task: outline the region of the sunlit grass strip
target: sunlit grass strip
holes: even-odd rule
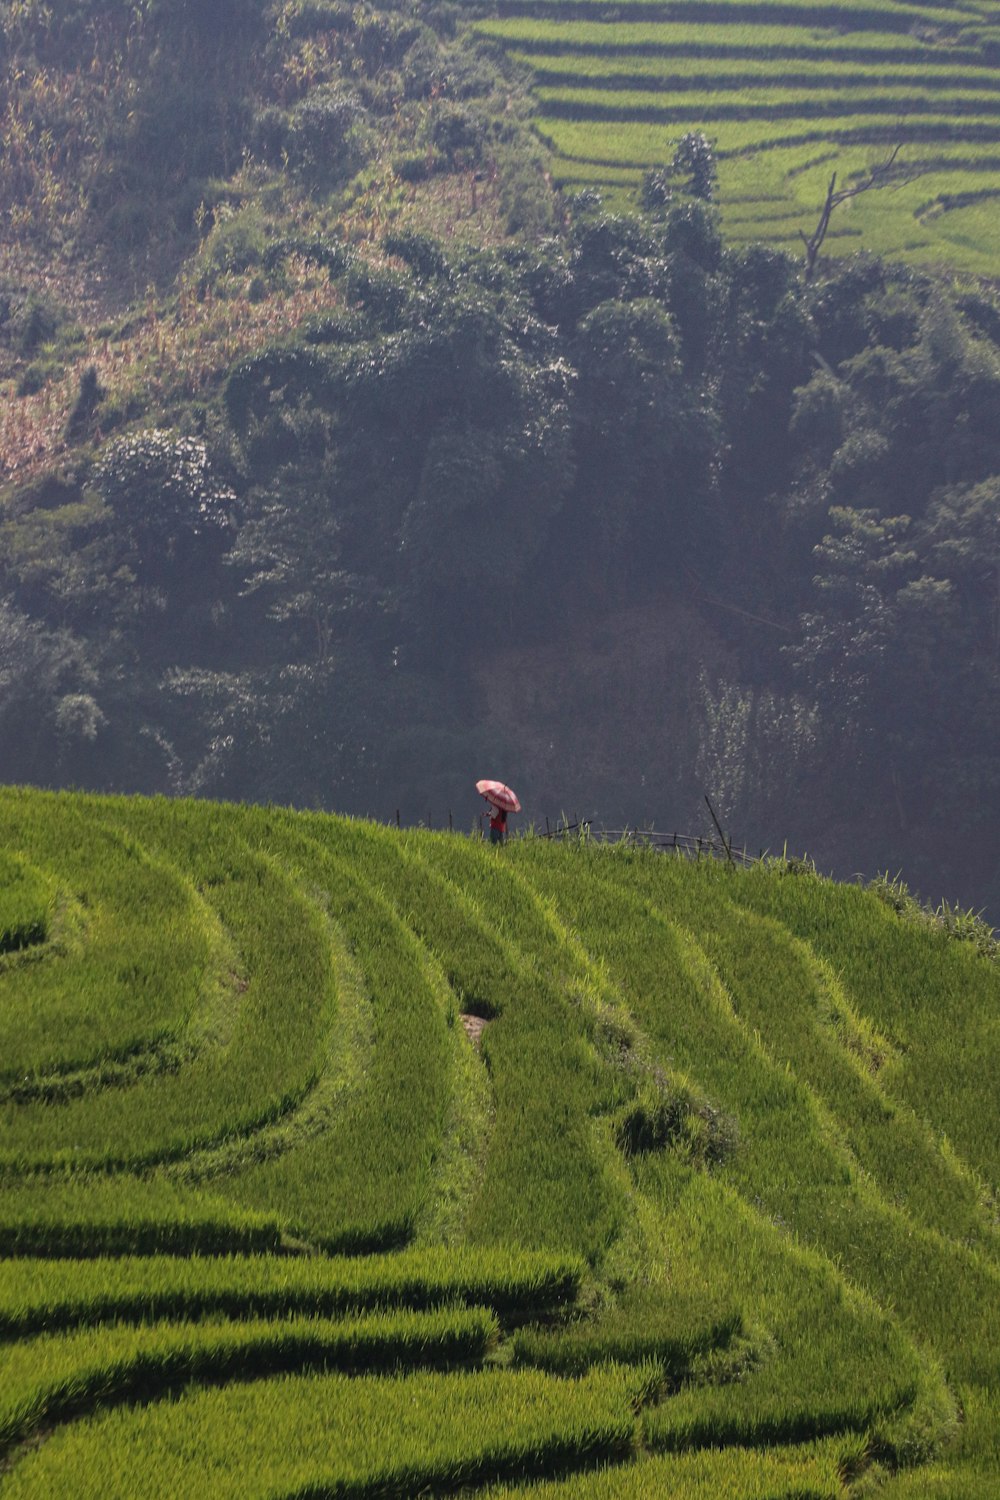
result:
[[[63,1429],[19,1464],[7,1481],[6,1494],[14,1498],[55,1493],[71,1479],[75,1500],[130,1500],[202,1493],[210,1473],[212,1500],[245,1500],[278,1494],[285,1497],[328,1496],[365,1500],[479,1483],[486,1479],[538,1475],[632,1454],[638,1405],[658,1380],[658,1371],[623,1371],[612,1367],[578,1381],[560,1381],[535,1372],[488,1372],[351,1380],[337,1376],[298,1376],[195,1393],[139,1410],[118,1410]]]
[[[666,58],[739,56],[755,64],[767,58],[810,58],[819,55],[855,60],[898,57],[911,62],[921,57],[940,65],[942,51],[906,33],[868,31],[847,33],[800,24],[771,26],[757,22],[716,25],[664,22],[557,20],[521,16],[478,21],[475,30],[526,52],[577,53],[587,51],[598,54],[625,53]],[[982,63],[982,54],[976,49],[948,48],[948,62]]]
[[[881,150],[887,141],[917,144],[933,143],[935,148],[982,141],[995,149],[1000,140],[1000,124],[995,117],[966,118],[958,122],[946,115],[923,116],[919,121],[907,121],[905,131],[885,116],[859,113],[841,120],[829,118],[713,122],[711,132],[721,162],[732,155],[751,151],[765,153],[776,147],[831,145],[868,145]],[[554,149],[576,160],[610,164],[648,166],[669,162],[678,133],[672,127],[643,120],[613,121],[580,120],[543,116],[536,121],[540,133]]]
[[[0,1349],[0,1448],[24,1439],[38,1428],[128,1397],[155,1397],[190,1383],[244,1379],[311,1368],[371,1373],[409,1365],[451,1365],[481,1360],[498,1335],[496,1316],[481,1307],[418,1312],[395,1310],[343,1321],[302,1318],[274,1321],[253,1319],[229,1323],[157,1324],[149,1327],[92,1329],[79,1333],[45,1335]]]
[[[758,214],[748,207],[743,213],[729,212],[723,218],[727,230],[732,237],[752,237],[751,231],[755,230],[764,235],[773,236],[777,235],[796,236],[796,226],[802,223],[803,210],[797,210],[787,207],[769,209],[764,205]]]
[[[895,1475],[879,1490],[880,1500],[996,1500],[996,1468],[977,1468],[970,1465],[954,1466],[941,1462]]]
[[[413,1249],[394,1255],[367,1258],[307,1256],[241,1256],[0,1262],[0,1337],[16,1337],[86,1324],[198,1318],[210,1315],[259,1318],[305,1314],[328,1317],[396,1306],[422,1311],[446,1302],[489,1307],[502,1317],[539,1317],[563,1310],[577,1299],[584,1265],[572,1256],[465,1247],[460,1250]]]
[[[818,141],[835,148],[843,147],[868,148],[867,165],[885,155],[886,142],[902,141],[908,153],[927,155],[931,151],[968,151],[980,145],[995,153],[1000,140],[996,117],[985,114],[958,119],[951,115],[922,114],[906,120],[906,128],[898,120],[888,125],[885,115],[860,113],[830,120],[825,125],[808,120],[736,121],[721,120],[711,134],[717,136],[721,159],[743,153],[770,153],[774,149],[807,145],[815,150]]]
[[[972,116],[982,120],[1000,111],[1000,99],[993,90],[923,91],[888,84],[878,88],[758,88],[748,75],[742,87],[704,93],[693,99],[691,90],[607,89],[576,87],[539,87],[534,94],[546,115],[615,120],[657,121],[674,124],[786,119],[847,118],[862,113],[869,117],[879,114],[907,117],[907,128],[895,125],[896,136],[909,136],[909,116],[948,112],[948,117]]]
[[[492,1486],[480,1492],[479,1500],[718,1500],[736,1496],[745,1500],[847,1500],[849,1489],[843,1474],[864,1464],[864,1443],[856,1438],[844,1436],[776,1451],[733,1448],[644,1458],[634,1464],[529,1486],[513,1485]]]
[[[553,181],[560,185],[591,185],[599,187],[605,185],[617,188],[638,188],[642,179],[642,169],[638,167],[618,166],[606,164],[594,165],[557,158],[552,161],[551,169]]]
[[[868,0],[808,0],[627,0],[616,9],[615,20],[653,18],[674,21],[702,19],[715,24],[728,20],[774,24],[792,21],[823,27],[840,25],[846,28],[909,31],[916,23],[933,22],[953,28],[982,24],[982,14],[971,9],[916,6],[899,4],[886,0],[880,5],[873,5]],[[497,8],[502,16],[531,15],[547,11],[555,15],[565,11],[568,20],[593,7],[596,12],[604,0],[499,0]]]
[[[950,63],[919,67],[886,59],[866,65],[833,64],[830,57],[817,53],[813,58],[792,63],[788,61],[670,58],[527,52],[512,50],[512,56],[531,65],[536,83],[542,86],[585,79],[589,86],[609,90],[698,90],[701,95],[749,89],[787,98],[791,90],[801,90],[803,100],[808,102],[810,89],[826,94],[835,81],[838,93],[854,99],[880,95],[887,87],[910,89],[933,100],[943,91],[981,91],[988,96],[1000,90],[1000,70],[980,67],[959,67]]]
[[[103,1176],[82,1174],[66,1177],[46,1175],[0,1184],[0,1257],[85,1258],[131,1254],[210,1255],[261,1253],[279,1248],[282,1233],[280,1218],[226,1203],[160,1179],[144,1180],[125,1175]]]

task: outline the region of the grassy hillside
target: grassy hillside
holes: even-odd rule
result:
[[[0,797],[4,877],[0,898],[0,1488],[5,1496],[382,1496],[455,1491],[500,1497],[963,1497],[996,1495],[1000,1454],[1000,1233],[996,1224],[1000,975],[994,962],[931,924],[908,922],[874,893],[829,883],[785,863],[742,871],[630,849],[521,840],[500,851],[467,839],[274,809],[6,791]]]
[[[678,141],[687,131],[705,131],[719,156],[719,199],[727,237],[736,244],[763,243],[795,253],[815,228],[832,171],[842,187],[859,181],[898,144],[900,169],[891,189],[860,196],[837,211],[824,251],[849,255],[860,248],[923,264],[944,264],[987,276],[996,272],[995,204],[1000,191],[1000,105],[996,8],[975,3],[936,6],[857,2],[776,4],[745,0],[709,5],[628,0],[610,11],[574,0],[499,0],[496,16],[478,27],[532,68],[538,98],[538,128],[560,157],[553,174],[564,186],[595,186],[614,200],[634,196],[645,172],[668,165]]]

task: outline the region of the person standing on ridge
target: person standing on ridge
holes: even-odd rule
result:
[[[516,794],[504,783],[489,779],[484,779],[476,782],[476,789],[486,800],[490,815],[489,836],[491,844],[502,844],[506,840],[508,814],[521,812],[521,804]]]

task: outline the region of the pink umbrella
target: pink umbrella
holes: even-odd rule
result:
[[[476,782],[476,790],[489,802],[495,806],[516,814],[521,811],[521,804],[515,793],[503,783],[496,780],[485,779]]]

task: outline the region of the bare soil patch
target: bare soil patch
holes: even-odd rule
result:
[[[477,1050],[480,1048],[482,1035],[485,1028],[490,1022],[486,1019],[480,1016],[464,1013],[460,1013],[460,1019],[470,1041]]]

